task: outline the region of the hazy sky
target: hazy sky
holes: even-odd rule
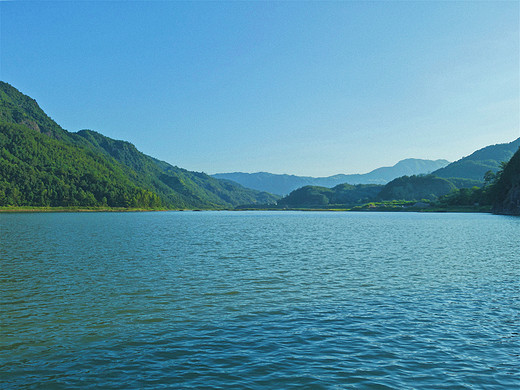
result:
[[[49,115],[70,132],[88,128],[117,139],[129,140],[145,153],[187,169],[207,172],[258,171],[323,176],[339,173],[363,173],[408,157],[455,160],[489,144],[509,142],[520,136],[519,1],[485,2],[412,1],[386,2],[228,2],[118,1],[24,2],[0,2],[1,39],[0,78],[34,98]]]

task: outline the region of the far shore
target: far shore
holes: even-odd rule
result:
[[[111,207],[32,207],[28,206],[16,207],[8,206],[6,207],[0,207],[0,213],[42,213],[65,212],[143,212],[170,211],[295,211],[318,212],[330,211],[337,212],[417,212],[444,213],[448,212],[453,213],[491,213],[491,207],[487,206],[461,206],[439,207],[427,207],[421,208],[407,207],[403,208],[393,207],[385,207],[363,208],[356,207],[348,208],[298,208],[254,207],[210,209],[176,209],[160,208],[156,209]]]

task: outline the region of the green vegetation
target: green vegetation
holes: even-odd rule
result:
[[[44,113],[38,105],[35,100],[21,93],[16,89],[7,83],[0,81],[0,121],[3,122],[23,125],[30,129],[57,139],[62,139],[66,138],[66,133],[60,126]]]
[[[478,180],[463,178],[447,178],[445,179],[449,181],[457,188],[464,188],[481,187],[484,183],[483,179]]]
[[[514,185],[499,180],[506,163],[520,145],[520,138],[508,144],[502,144],[490,146],[477,151],[469,156],[427,175],[402,176],[393,180],[384,186],[354,186],[346,184],[329,189],[324,187],[306,186],[292,192],[277,203],[284,208],[301,209],[335,209],[339,208],[357,210],[402,211],[409,210],[450,211],[490,211],[492,205],[496,199],[503,200],[507,192]]]
[[[456,189],[456,187],[448,180],[437,177],[433,175],[417,176],[405,176],[395,179],[386,185],[381,191],[378,196],[378,199],[383,200],[392,200],[396,199],[405,200],[413,200],[426,199],[433,200]]]
[[[97,159],[94,154],[36,132],[21,125],[0,123],[0,206],[12,206],[73,207],[77,206],[96,207],[134,207],[157,208],[162,206],[159,197],[155,194],[130,182],[123,171],[117,166],[109,162]]]
[[[44,113],[34,100],[24,95],[8,84],[0,81],[0,207],[10,207],[123,208],[159,209],[165,208],[186,209],[190,208],[207,209],[231,208],[241,204],[267,204],[276,202],[277,197],[270,194],[247,189],[233,182],[218,180],[203,173],[191,172],[165,163],[143,154],[128,142],[114,140],[92,131],[81,131],[77,133],[70,133],[63,129]]]
[[[457,189],[442,197],[435,203],[435,207],[462,207],[469,208],[473,207],[475,211],[491,211],[504,214],[520,214],[520,150],[516,152],[508,163],[502,162],[499,169],[496,173],[490,171],[486,172],[484,176],[484,185],[480,187],[464,188]]]
[[[490,188],[488,187],[483,188],[479,187],[474,187],[472,188],[467,188],[457,189],[444,196],[440,198],[437,204],[443,206],[463,206],[486,205],[491,206],[491,199]]]
[[[508,204],[518,205],[516,213],[520,213],[520,157],[515,156],[508,164],[503,163],[497,173],[490,171],[486,172],[482,181],[484,185],[467,188],[456,188],[451,181],[431,175],[419,176],[404,176],[396,179],[384,186],[370,185],[362,185],[354,186],[346,184],[338,186],[332,189],[322,187],[308,186],[300,188],[278,202],[279,208],[326,210],[339,209],[357,211],[440,211],[463,212],[491,212],[492,203],[503,202],[507,199]],[[512,193],[515,200],[511,200]],[[516,165],[517,172],[513,170]]]
[[[520,146],[520,138],[510,143],[504,144],[491,145],[476,151],[470,155],[450,164],[445,167],[432,172],[433,175],[452,180],[457,180],[452,178],[457,178],[470,179],[480,181],[479,186],[483,184],[482,180],[487,171],[497,172],[501,167],[501,163],[509,161]],[[464,186],[453,183],[460,188]]]
[[[417,207],[418,202],[414,201],[396,200],[389,201],[383,201],[379,202],[375,201],[353,207],[351,211],[400,211],[411,210],[416,211],[421,207]],[[424,203],[424,205],[429,205],[429,203]]]
[[[383,186],[379,185],[359,185],[341,184],[331,189],[326,187],[308,186],[303,187],[292,192],[287,196],[278,201],[278,205],[282,207],[298,208],[305,207],[315,207],[342,208],[370,201],[377,195]]]
[[[278,197],[267,193],[248,189],[230,181],[216,179],[204,173],[192,172],[181,168],[175,167],[146,155],[136,149],[130,142],[114,140],[92,130],[83,130],[76,133],[87,141],[94,152],[102,154],[117,161],[129,169],[128,173],[133,179],[135,183],[156,193],[164,200],[167,205],[173,205],[183,208],[230,208],[244,204],[266,204],[275,203]]]

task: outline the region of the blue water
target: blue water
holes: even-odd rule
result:
[[[479,214],[284,212],[160,212],[152,213],[72,213],[0,214],[0,388],[66,389],[75,388],[130,389],[180,388],[319,389],[502,389],[520,388],[520,218]]]

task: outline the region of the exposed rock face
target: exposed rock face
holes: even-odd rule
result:
[[[24,125],[40,133],[41,133],[41,130],[37,123],[34,121],[29,119],[25,119],[21,121],[20,124]]]
[[[514,155],[504,169],[498,182],[496,185],[496,193],[495,202],[493,208],[493,212],[497,214],[520,215],[520,149]]]
[[[504,200],[499,203],[495,204],[493,212],[499,214],[516,215],[520,215],[520,176],[519,176],[516,183],[512,185],[511,189],[508,192]]]

